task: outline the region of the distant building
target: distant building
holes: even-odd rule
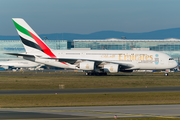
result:
[[[25,52],[25,50],[21,41],[22,40],[0,40],[0,59],[2,60],[4,58],[17,58],[14,56],[3,54],[6,53],[21,53]],[[48,46],[49,47],[52,49],[58,50],[62,50],[71,49],[72,46],[70,45],[72,44],[71,41],[63,40],[44,40],[44,41]]]
[[[90,48],[93,50],[148,50],[161,51],[177,59],[180,57],[180,39],[173,39],[155,40],[137,40],[121,39],[117,39],[111,38],[113,39],[97,40],[74,40],[74,48]]]

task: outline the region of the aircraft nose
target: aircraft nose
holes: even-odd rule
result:
[[[174,59],[173,64],[173,68],[177,67],[177,65],[178,65],[176,61]]]

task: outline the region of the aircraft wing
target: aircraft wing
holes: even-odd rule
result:
[[[62,62],[66,62],[72,64],[77,64],[83,61],[91,61],[95,62],[96,65],[103,65],[111,63],[114,64],[119,64],[120,65],[122,69],[126,69],[134,67],[134,65],[125,63],[122,63],[114,61],[107,61],[101,60],[87,59],[72,58],[48,58],[50,57],[46,58],[48,57],[44,58],[46,57],[36,56],[37,57],[44,59],[57,59]],[[6,54],[18,56],[27,57],[35,57],[35,55],[32,55],[20,53],[4,53]]]
[[[74,58],[43,58],[46,59],[57,59],[62,62],[66,62],[72,64],[76,64],[76,62],[89,61],[94,61],[96,65],[105,64],[111,63],[114,64],[118,64],[122,67],[121,68],[125,69],[134,67],[132,64],[122,63],[114,61],[107,61],[101,60],[87,59],[82,59],[76,58],[78,59]]]

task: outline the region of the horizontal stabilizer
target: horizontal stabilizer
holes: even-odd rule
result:
[[[22,56],[27,57],[36,57],[33,55],[24,54],[14,53],[3,53],[5,54],[17,56],[21,56],[24,57]]]
[[[35,56],[33,55],[26,54],[12,53],[6,53],[4,54],[13,55],[21,58],[35,62]]]

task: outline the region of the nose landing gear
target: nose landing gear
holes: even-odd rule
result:
[[[166,76],[168,76],[168,73],[163,74]]]

